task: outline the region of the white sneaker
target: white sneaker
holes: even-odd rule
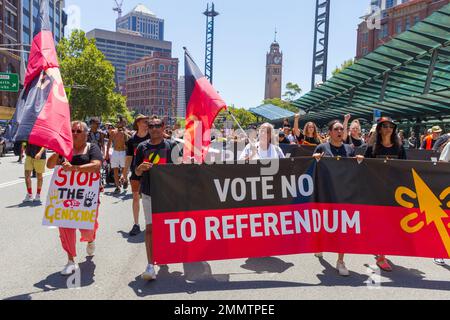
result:
[[[33,201],[32,195],[29,194],[28,193],[23,201],[25,204],[25,202],[29,202]]]
[[[446,265],[445,261],[444,259],[436,258],[434,259],[434,263],[441,266]]]
[[[349,276],[349,272],[347,268],[346,267],[344,262],[339,262],[338,260],[336,268],[341,276]]]
[[[34,197],[34,202],[41,202],[41,198],[39,194],[36,194],[35,199]]]
[[[323,253],[316,253],[313,255],[317,258],[323,258]]]
[[[156,273],[153,265],[149,263],[145,271],[141,276],[143,280],[148,281],[155,280],[156,278]]]
[[[92,243],[88,243],[87,246],[86,251],[88,256],[93,256],[95,251],[95,242],[90,242]]]
[[[67,276],[72,274],[73,272],[79,268],[77,264],[74,262],[69,261],[61,272],[61,275]]]

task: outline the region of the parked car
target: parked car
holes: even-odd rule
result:
[[[14,143],[3,135],[1,136],[0,137],[0,157],[2,157],[9,152],[14,151]]]

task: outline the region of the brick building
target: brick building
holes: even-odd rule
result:
[[[374,23],[367,23],[367,16],[363,17],[364,21],[358,25],[357,51],[356,56],[357,59],[361,58],[392,39],[395,36],[407,30],[430,15],[435,11],[448,4],[450,0],[413,0],[403,1],[399,4],[391,6],[388,4],[394,1],[382,2],[380,20],[380,28],[373,28]],[[372,1],[373,4],[378,1]]]
[[[167,120],[173,120],[176,114],[177,99],[178,65],[179,62],[177,58],[172,58],[169,53],[157,52],[153,53],[127,65],[126,70],[126,86],[127,106],[129,110],[146,115],[150,115],[155,114]]]

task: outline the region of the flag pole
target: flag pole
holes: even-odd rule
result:
[[[242,128],[240,124],[231,112],[231,111],[227,109],[228,114],[231,116],[234,121],[242,131],[243,131],[247,138],[248,138],[248,136],[244,129]]]

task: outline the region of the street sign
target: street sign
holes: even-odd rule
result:
[[[6,73],[4,73],[0,72],[0,91],[14,92],[18,92],[19,90],[19,79],[18,74]]]

